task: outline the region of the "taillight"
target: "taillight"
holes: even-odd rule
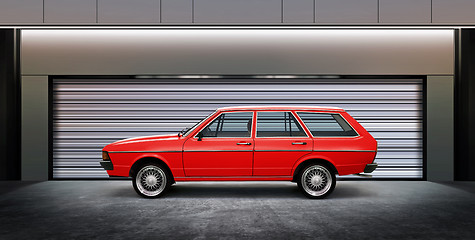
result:
[[[103,161],[111,161],[109,156],[108,153],[108,152],[103,151],[102,153],[102,157]]]

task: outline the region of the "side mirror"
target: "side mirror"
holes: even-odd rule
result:
[[[203,134],[204,133],[200,132],[195,136],[199,138],[198,139],[197,141],[202,141],[203,135]]]

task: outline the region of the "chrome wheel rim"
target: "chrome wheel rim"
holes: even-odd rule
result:
[[[306,169],[302,175],[301,180],[302,185],[304,190],[309,194],[313,196],[319,196],[323,195],[328,192],[331,187],[333,179],[329,170],[324,167],[319,165],[315,165],[310,167]]]
[[[138,190],[143,194],[147,196],[157,196],[165,189],[167,181],[166,176],[163,170],[156,166],[150,165],[152,166],[146,166],[142,168],[139,172],[136,177],[136,182]]]

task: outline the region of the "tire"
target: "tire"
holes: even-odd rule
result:
[[[172,180],[171,176],[165,168],[159,164],[153,163],[146,163],[140,167],[132,177],[132,183],[135,191],[141,196],[147,198],[157,198],[163,196],[169,188],[171,184]]]
[[[299,188],[306,197],[313,199],[321,199],[326,197],[331,194],[335,187],[336,183],[336,179],[334,171],[331,168],[324,164],[318,163],[312,163],[303,168],[300,172],[297,179],[297,183]]]

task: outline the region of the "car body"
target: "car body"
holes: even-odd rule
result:
[[[118,141],[103,148],[103,160],[101,164],[110,176],[132,177],[134,187],[138,194],[145,197],[157,197],[162,195],[172,183],[182,181],[289,181],[296,182],[307,197],[314,198],[322,198],[331,193],[336,183],[335,174],[343,175],[373,172],[377,165],[374,161],[377,151],[377,142],[364,128],[343,109],[331,107],[281,106],[251,106],[249,107],[227,107],[218,109],[193,127],[177,134],[134,138]]]

